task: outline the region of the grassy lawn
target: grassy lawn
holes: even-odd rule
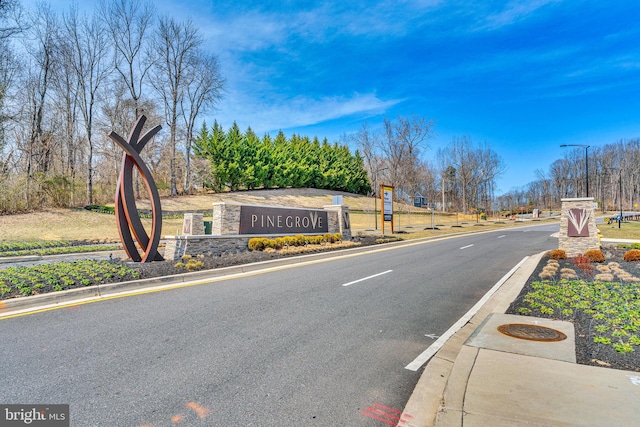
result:
[[[114,215],[92,212],[80,208],[74,209],[48,209],[43,211],[21,214],[0,216],[0,241],[9,242],[19,242],[39,240],[64,240],[77,241],[81,240],[119,242],[119,238]],[[338,193],[312,189],[287,189],[283,190],[261,190],[220,194],[184,196],[161,199],[163,212],[205,212],[204,219],[210,220],[213,203],[218,202],[238,203],[271,206],[282,206],[320,208],[333,203],[332,196]],[[396,203],[394,207],[394,227],[396,231],[403,230],[411,234],[401,234],[402,238],[425,237],[455,232],[467,232],[507,226],[515,222],[505,220],[503,224],[495,224],[491,219],[484,221],[470,215],[437,212],[432,216],[428,210]],[[351,209],[351,225],[354,232],[371,232],[375,230],[383,230],[379,210],[382,204],[370,197],[354,195],[343,195],[343,203]],[[162,235],[176,235],[182,228],[183,222],[182,218],[172,219],[163,218]],[[149,209],[149,204],[144,200],[136,202],[139,209]],[[151,220],[142,218],[145,228],[150,229]],[[390,234],[390,224],[385,222],[385,234]],[[432,223],[441,230],[423,230],[431,227]],[[474,224],[484,224],[483,228]],[[374,214],[376,207],[379,214]]]
[[[620,228],[618,228],[618,223],[607,224],[605,223],[598,225],[598,229],[602,237],[609,238],[614,238],[629,239],[640,240],[640,221],[630,221],[628,222],[622,222]]]

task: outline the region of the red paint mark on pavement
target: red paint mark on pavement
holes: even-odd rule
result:
[[[387,424],[395,427],[400,419],[399,415],[403,412],[402,411],[383,405],[376,403],[372,407],[368,407],[365,411],[361,411],[361,414],[376,420]]]
[[[199,418],[202,419],[206,417],[207,415],[211,413],[211,410],[207,408],[201,406],[194,402],[190,402],[185,405],[185,406],[195,411]]]
[[[402,417],[399,421],[397,425],[397,427],[401,427],[402,426],[409,421],[412,417],[413,419],[412,415],[408,414],[404,414],[400,416]]]

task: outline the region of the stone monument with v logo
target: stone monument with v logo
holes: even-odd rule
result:
[[[560,201],[562,201],[562,209],[559,239],[559,248],[565,251],[569,257],[571,257],[582,254],[591,249],[600,249],[597,226],[595,219],[595,206],[593,198],[565,198]]]

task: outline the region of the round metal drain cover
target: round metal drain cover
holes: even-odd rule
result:
[[[567,336],[563,333],[554,329],[536,325],[524,324],[506,324],[497,327],[498,331],[506,335],[516,338],[527,340],[543,342],[550,342],[566,340]]]

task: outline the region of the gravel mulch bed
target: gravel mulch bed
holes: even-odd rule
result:
[[[623,256],[627,250],[614,247],[604,247],[605,262],[576,265],[576,259],[557,260],[555,268],[548,254],[544,256],[516,299],[512,303],[507,313],[511,314],[524,315],[568,321],[574,324],[576,336],[576,343],[575,347],[577,363],[623,370],[640,371],[640,263],[624,261]]]

